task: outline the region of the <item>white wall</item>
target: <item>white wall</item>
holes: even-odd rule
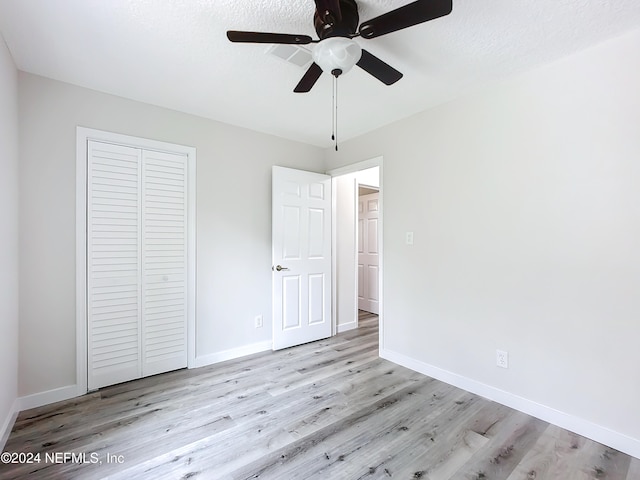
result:
[[[357,212],[356,208],[357,182],[355,173],[338,176],[333,182],[336,200],[336,218],[334,222],[336,230],[335,234],[336,238],[335,259],[335,298],[336,324],[337,332],[349,330],[357,327],[357,286],[355,252],[357,236],[356,227]]]
[[[323,153],[320,149],[204,119],[100,93],[21,72],[19,76],[20,148],[21,171],[20,176],[20,289],[20,375],[19,392],[22,397],[75,384],[75,149],[76,125],[189,146],[197,147],[197,259],[196,356],[207,361],[271,340],[271,168],[273,164],[323,172]],[[264,315],[264,328],[254,329],[254,316]]]
[[[358,183],[364,185],[372,187],[380,187],[380,167],[373,167],[357,172],[356,173],[356,178]]]
[[[384,156],[385,344],[388,356],[535,411],[569,425],[640,457],[640,347],[640,34],[639,30],[474,94],[341,144],[340,153],[326,151],[328,169],[380,155]],[[508,350],[511,368],[504,370],[495,367],[495,349]],[[405,231],[415,231],[415,246],[404,245]]]
[[[0,440],[0,452],[12,425],[17,396],[18,374],[18,157],[18,83],[17,71],[4,40],[0,34],[0,221]]]

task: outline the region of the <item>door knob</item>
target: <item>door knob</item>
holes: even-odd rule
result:
[[[280,266],[282,265],[278,265],[275,267],[276,271],[280,272],[281,271],[286,271],[290,269],[288,268]]]

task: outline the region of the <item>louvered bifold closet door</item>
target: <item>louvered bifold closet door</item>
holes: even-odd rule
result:
[[[139,149],[90,141],[88,145],[87,251],[88,387],[92,389],[137,378],[141,375],[141,326],[140,280],[141,270],[140,193],[141,153]]]
[[[187,366],[187,315],[186,290],[187,268],[186,155],[148,151],[130,147],[90,141],[88,145],[87,292],[88,318],[88,388],[93,389]]]
[[[186,291],[187,269],[187,219],[186,202],[187,156],[161,152],[143,151],[142,197],[143,207],[143,250],[142,303],[143,307],[142,324],[142,372],[144,376],[187,367],[187,312]]]

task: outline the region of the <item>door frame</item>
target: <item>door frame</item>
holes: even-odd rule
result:
[[[325,173],[332,176],[332,249],[334,253],[332,257],[332,317],[333,335],[337,334],[337,299],[338,295],[337,278],[337,198],[336,177],[365,170],[370,168],[379,167],[379,203],[380,207],[379,218],[379,246],[380,250],[379,281],[379,294],[380,298],[379,309],[379,351],[384,350],[384,284],[383,280],[384,256],[383,240],[384,236],[384,215],[383,198],[384,194],[383,177],[383,157],[379,156],[370,159],[358,162],[334,169],[329,170]],[[355,247],[353,253],[355,267],[353,273],[354,282],[357,282],[357,242],[354,242]],[[357,287],[354,292],[355,298],[355,308],[353,313],[356,323],[358,318]],[[357,233],[357,184],[354,202],[356,229]]]
[[[195,367],[195,335],[196,281],[196,148],[187,146],[109,132],[78,126],[76,130],[76,384],[78,396],[86,394],[88,390],[87,371],[88,344],[87,339],[87,168],[87,142],[92,140],[138,148],[187,155],[187,365],[189,369]]]

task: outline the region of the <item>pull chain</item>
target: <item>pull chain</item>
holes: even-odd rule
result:
[[[331,140],[334,141],[336,140],[336,119],[335,115],[336,101],[336,85],[337,77],[333,77],[333,81],[332,85],[333,89],[332,96],[332,131]]]
[[[338,151],[338,136],[337,132],[338,124],[338,77],[342,74],[342,70],[338,69],[335,69],[331,72],[333,76],[333,95],[332,118],[333,132],[331,138],[335,143],[335,150]]]
[[[334,121],[335,125],[334,129],[335,133],[335,151],[338,151],[338,131],[337,133],[338,127],[338,78],[337,75],[334,79],[335,101],[334,99],[335,106],[334,115],[335,119]]]

